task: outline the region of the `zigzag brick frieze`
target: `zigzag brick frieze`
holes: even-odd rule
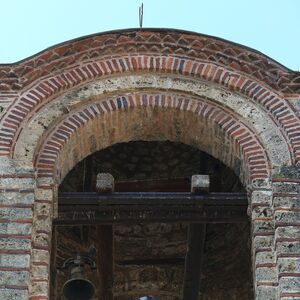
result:
[[[270,114],[274,120],[283,131],[293,150],[294,161],[297,165],[300,159],[300,128],[299,119],[284,100],[262,83],[256,81],[243,74],[233,71],[227,69],[208,62],[170,56],[138,55],[125,56],[92,61],[79,65],[75,65],[67,68],[62,72],[54,76],[44,78],[39,81],[29,89],[25,91],[5,115],[2,121],[3,126],[0,132],[1,143],[0,144],[0,155],[10,155],[16,140],[22,127],[21,125],[24,120],[37,109],[44,105],[56,95],[71,88],[97,78],[108,76],[141,72],[157,72],[182,75],[209,81],[221,84],[232,90],[243,93],[255,101],[261,104]]]
[[[53,177],[54,175],[57,159],[61,151],[71,136],[75,134],[78,129],[93,119],[98,117],[102,114],[118,110],[124,110],[136,107],[153,107],[170,108],[192,112],[208,120],[216,125],[223,130],[233,145],[232,147],[241,160],[245,161],[246,168],[248,168],[246,176],[251,180],[268,178],[270,174],[268,159],[262,146],[256,138],[254,133],[245,125],[237,120],[232,114],[228,113],[222,108],[211,104],[207,102],[202,102],[195,98],[171,94],[159,93],[161,94],[140,94],[134,93],[134,94],[109,98],[101,102],[95,103],[77,112],[72,113],[54,127],[56,128],[51,132],[38,150],[35,160],[35,164],[38,176],[43,177]]]
[[[276,90],[289,94],[300,93],[300,73],[289,70],[273,60],[254,50],[246,47],[213,37],[186,32],[164,29],[144,29],[142,30],[125,30],[116,32],[104,33],[67,42],[63,44],[47,49],[39,54],[18,63],[5,65],[0,65],[0,90],[5,91],[22,89],[35,80],[44,76],[52,74],[73,64],[88,60],[94,60],[105,56],[130,54],[134,55],[138,53],[143,54],[175,55],[181,58],[195,58],[218,65],[226,66],[230,70],[247,74],[258,80],[264,82]]]

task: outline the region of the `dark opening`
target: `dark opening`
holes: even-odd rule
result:
[[[190,191],[190,179],[193,174],[199,174],[205,165],[206,172],[211,178],[210,192],[245,192],[235,173],[219,161],[195,148],[181,143],[169,142],[153,142],[135,141],[133,142],[117,144],[95,153],[79,163],[74,168],[66,177],[58,189],[63,192],[78,192],[94,190],[97,173],[111,173],[115,179],[115,191],[150,191],[154,192],[169,191]],[[115,300],[157,299],[168,300],[176,300],[181,298],[184,270],[184,263],[187,246],[187,223],[166,223],[162,222],[142,224],[127,224],[114,226],[114,259],[113,288]],[[251,267],[250,242],[250,227],[248,222],[239,224],[208,224],[206,233],[203,266],[200,281],[200,299],[253,299]],[[51,289],[52,299],[63,299],[62,294],[63,285],[68,278],[68,273],[61,268],[65,260],[80,253],[97,253],[97,239],[95,226],[64,226],[56,228],[52,254],[52,285]],[[94,299],[98,299],[98,271],[90,271],[87,275],[88,279],[94,283],[96,290]]]

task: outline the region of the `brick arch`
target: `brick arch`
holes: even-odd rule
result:
[[[300,130],[299,119],[289,106],[287,102],[277,92],[273,90],[266,84],[249,75],[212,62],[205,61],[197,58],[184,58],[170,55],[166,56],[162,55],[146,54],[135,54],[118,56],[85,62],[80,64],[65,68],[63,72],[48,77],[44,77],[29,88],[14,102],[5,115],[2,121],[2,127],[0,133],[3,140],[0,151],[2,155],[13,155],[14,146],[22,130],[22,124],[28,122],[33,115],[50,101],[62,93],[75,87],[83,85],[96,79],[111,76],[121,76],[146,72],[150,73],[174,74],[188,78],[198,79],[214,83],[223,86],[230,91],[232,90],[244,94],[252,101],[269,113],[270,116],[285,135],[287,141],[291,146],[294,164],[298,164],[300,159]]]
[[[70,169],[81,160],[92,153],[115,143],[136,140],[169,140],[178,141],[196,146],[219,159],[235,170],[246,185],[257,180],[269,179],[270,175],[270,163],[269,158],[261,143],[254,132],[234,114],[215,104],[195,97],[171,93],[155,92],[137,92],[121,96],[109,97],[102,101],[95,102],[67,115],[46,134],[36,151],[34,164],[38,177],[56,178],[59,183]]]

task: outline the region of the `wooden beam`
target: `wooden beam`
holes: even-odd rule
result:
[[[97,263],[99,279],[98,300],[113,300],[113,291],[112,293],[113,285],[113,227],[109,225],[104,225],[100,226],[97,226]]]
[[[204,195],[200,195],[187,192],[186,193],[168,192],[131,192],[116,192],[108,194],[91,192],[92,193],[70,192],[58,193],[58,200],[59,210],[65,209],[69,206],[71,210],[77,209],[81,210],[90,205],[99,207],[103,206],[116,206],[124,204],[125,205],[153,205],[155,206],[159,204],[164,206],[171,205],[182,205],[182,206],[190,204],[209,206],[221,205],[228,206],[243,206],[248,204],[247,195],[246,193],[209,193]]]
[[[188,228],[188,246],[185,263],[185,269],[183,287],[183,300],[198,300],[199,293],[200,279],[203,258],[204,252],[204,248],[206,232],[206,223],[201,224],[199,223],[197,224],[190,224]],[[191,192],[195,194],[201,194],[203,195],[208,194],[209,190],[210,182],[208,175],[193,175],[191,182]]]
[[[115,191],[120,192],[188,192],[190,189],[190,182],[189,178],[183,177],[174,178],[170,179],[167,178],[138,180],[124,180],[115,182]]]
[[[98,300],[113,300],[113,285],[114,259],[113,255],[114,251],[114,240],[113,225],[98,225],[97,228],[97,260],[99,280]],[[104,193],[111,194],[114,190],[114,179],[111,174],[105,173],[98,173],[96,181],[96,189],[95,187],[97,193]]]
[[[84,168],[83,173],[83,189],[82,187],[83,192],[89,192],[93,190],[92,181],[93,183],[93,156],[89,156],[84,160],[83,165],[84,163],[83,168]]]
[[[206,230],[206,224],[194,224],[189,226],[188,233],[188,247],[186,256],[184,277],[183,292],[183,300],[198,300],[199,288],[201,269],[203,254],[204,245]]]
[[[153,266],[154,265],[183,265],[185,261],[185,258],[183,257],[176,257],[172,258],[166,258],[142,259],[137,259],[127,260],[117,261],[116,264],[120,266],[138,266],[149,265]]]
[[[58,218],[53,221],[54,225],[104,224],[123,223],[154,222],[158,221],[171,222],[227,223],[248,222],[247,211],[248,202],[246,194],[236,193],[211,193],[204,195],[200,195],[189,193],[113,193],[109,194],[87,193],[59,193],[59,211]]]

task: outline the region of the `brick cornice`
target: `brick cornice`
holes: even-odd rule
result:
[[[204,61],[209,62],[252,77],[267,84],[275,90],[288,94],[300,94],[300,73],[290,70],[268,57],[259,52],[244,46],[214,37],[190,32],[168,29],[146,29],[140,30],[132,29],[97,34],[66,42],[47,49],[38,54],[17,63],[12,64],[0,65],[0,91],[12,91],[21,90],[34,81],[41,77],[53,74],[73,64],[79,64],[84,61],[94,60],[102,57],[120,55],[152,54],[155,55],[171,55],[183,58],[200,59]]]

